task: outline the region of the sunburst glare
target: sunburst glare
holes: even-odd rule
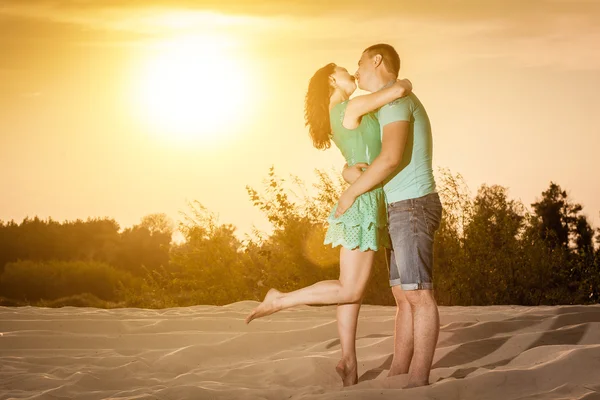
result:
[[[210,143],[228,136],[239,122],[244,119],[249,107],[241,107],[248,99],[251,77],[243,66],[243,61],[234,53],[236,43],[226,37],[201,35],[180,37],[162,42],[152,47],[151,55],[143,67],[135,89],[135,102],[140,118],[160,137],[188,144],[192,142]],[[226,117],[232,109],[236,110],[236,121]]]

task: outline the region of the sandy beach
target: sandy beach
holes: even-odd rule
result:
[[[386,378],[392,353],[394,307],[363,306],[359,325],[357,346],[360,383],[352,388],[343,388],[334,368],[340,356],[335,319],[335,307],[299,307],[244,325],[244,315],[258,303],[247,301],[224,306],[202,306],[161,310],[72,308],[53,309],[32,307],[0,309],[0,399],[309,399],[587,399],[600,399],[600,306],[521,307],[513,306],[476,307],[441,307],[441,331],[429,387],[401,390],[407,376]]]

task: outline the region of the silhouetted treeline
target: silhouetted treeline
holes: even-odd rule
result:
[[[235,235],[235,226],[219,223],[216,216],[197,202],[191,203],[178,227],[186,241],[178,245],[171,242],[174,226],[163,213],[145,216],[138,225],[122,230],[112,218],[58,223],[52,220],[26,219],[20,223],[0,221],[0,304],[13,305],[120,307],[163,307],[229,303],[249,299],[260,300],[271,286],[287,292],[320,280],[337,278],[339,250],[322,245],[326,227],[323,223],[345,185],[338,176],[316,170],[318,182],[310,192],[298,178],[283,180],[271,168],[262,190],[247,188],[252,203],[262,211],[274,228],[269,236],[257,231],[242,241]],[[552,182],[529,209],[518,201],[510,199],[505,187],[482,185],[474,197],[468,191],[461,177],[442,170],[438,179],[438,187],[444,206],[443,220],[435,242],[435,274],[436,296],[440,305],[543,304],[582,304],[600,302],[600,251],[595,249],[600,237],[589,224],[579,204],[575,204],[560,186]],[[394,305],[389,288],[386,254],[379,251],[364,303]]]
[[[27,218],[19,224],[12,222],[4,223],[0,220],[0,271],[4,270],[6,264],[19,260],[42,261],[96,261],[106,263],[138,275],[144,273],[142,266],[152,269],[168,264],[172,230],[163,214],[145,216],[140,224],[126,229],[121,232],[118,224],[113,219],[91,219],[60,223],[51,219],[45,221],[36,217],[32,219]]]

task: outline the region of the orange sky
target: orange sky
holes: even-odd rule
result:
[[[600,25],[600,3],[593,1],[467,1],[390,2],[386,0],[313,2],[279,1],[116,1],[91,2],[35,0],[0,1],[0,219],[21,221],[27,215],[60,220],[104,216],[113,217],[124,227],[138,223],[143,215],[162,211],[176,219],[188,200],[198,200],[220,216],[221,221],[237,225],[243,234],[254,224],[265,230],[267,223],[247,198],[246,184],[259,189],[272,164],[281,175],[295,174],[311,182],[314,168],[340,168],[343,161],[336,148],[322,153],[312,147],[303,123],[303,101],[308,80],[316,68],[333,61],[353,71],[363,48],[380,41],[394,45],[402,57],[402,77],[409,77],[430,115],[434,130],[434,165],[462,173],[473,191],[482,183],[508,185],[511,195],[529,205],[553,180],[569,191],[573,199],[581,204],[595,226],[600,225],[600,151],[600,130],[598,122],[600,78]],[[140,77],[162,57],[158,44],[191,36],[217,41],[225,58],[240,70],[233,72],[239,91],[228,89],[229,79],[205,75],[200,67],[194,84],[211,89],[197,97],[199,102],[219,103],[219,116],[199,103],[196,121],[197,137],[189,143],[165,127],[158,128],[154,114],[141,106]],[[195,57],[208,66],[220,65],[222,56],[206,50]]]

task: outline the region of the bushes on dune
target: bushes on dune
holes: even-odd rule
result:
[[[178,227],[185,240],[182,244],[170,243],[174,225],[163,213],[145,216],[140,223],[123,231],[110,219],[58,223],[52,220],[25,219],[22,224],[0,222],[0,305],[12,306],[29,304],[52,307],[70,306],[159,308],[203,304],[225,304],[248,299],[260,300],[270,287],[290,291],[326,279],[337,279],[339,250],[322,244],[326,228],[324,221],[346,184],[336,175],[317,170],[317,182],[310,191],[298,178],[282,179],[271,168],[261,190],[247,188],[252,204],[261,210],[274,229],[268,234],[257,232],[242,242],[236,235],[234,226],[220,223],[216,216],[198,202],[191,202]],[[520,202],[509,198],[507,187],[482,185],[473,197],[460,175],[441,169],[436,180],[444,208],[441,226],[435,238],[435,278],[436,296],[440,305],[543,304],[582,304],[600,302],[600,251],[595,250],[600,240],[582,212],[582,207],[572,202],[566,192],[554,182],[529,209]],[[363,303],[393,305],[394,301],[388,286],[388,271],[385,252],[379,251]]]
[[[101,262],[71,261],[33,261],[27,260],[7,264],[3,273],[0,277],[0,292],[5,297],[19,301],[36,302],[42,300],[50,301],[71,296],[87,293],[105,301],[116,302],[120,300],[119,289],[121,285],[128,287],[134,287],[139,284],[131,274]]]

